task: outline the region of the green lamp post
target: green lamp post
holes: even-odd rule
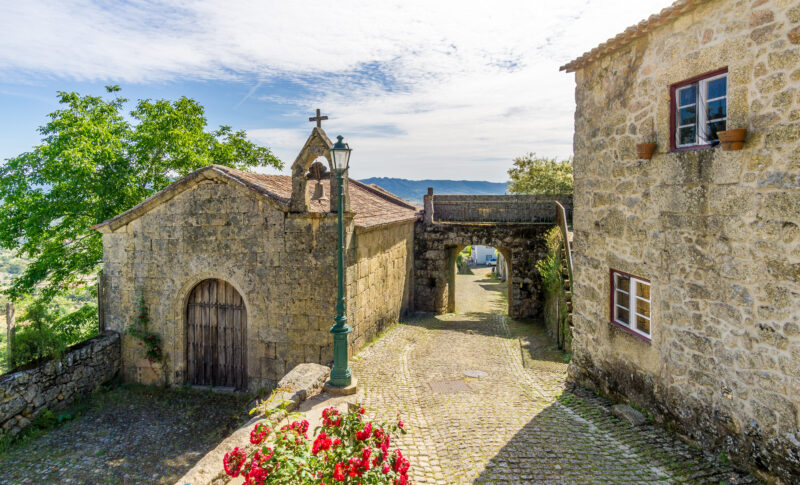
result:
[[[334,346],[334,364],[330,376],[329,388],[351,388],[353,379],[348,363],[348,347],[347,336],[353,329],[347,324],[345,294],[345,237],[343,216],[344,212],[344,176],[348,169],[351,150],[348,144],[343,142],[341,134],[330,150],[332,164],[337,180],[338,225],[337,270],[337,282],[338,292],[335,322],[329,332],[333,334]]]

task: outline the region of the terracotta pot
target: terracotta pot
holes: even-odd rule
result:
[[[729,151],[734,150],[741,150],[743,147],[747,130],[745,129],[733,129],[729,130],[716,132],[722,146],[723,150]]]
[[[642,143],[636,145],[637,157],[639,159],[644,159],[649,160],[651,159],[656,147],[656,143]]]

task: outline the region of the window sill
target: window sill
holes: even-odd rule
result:
[[[717,148],[715,147],[719,145],[705,144],[707,145],[698,145],[681,147],[677,147],[671,148],[670,153],[705,150]]]
[[[652,344],[651,338],[645,336],[633,330],[626,326],[611,320],[609,323],[613,326],[638,339],[649,344]]]

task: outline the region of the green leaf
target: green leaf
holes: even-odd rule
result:
[[[7,160],[0,167],[0,247],[13,250],[15,255],[30,258],[30,264],[1,292],[14,301],[30,296],[45,304],[77,287],[85,287],[95,292],[96,275],[101,265],[103,248],[101,235],[91,227],[131,208],[186,174],[211,164],[218,164],[245,170],[257,167],[282,168],[283,164],[269,149],[248,141],[244,132],[223,126],[215,130],[208,129],[203,107],[195,101],[185,97],[175,100],[141,100],[126,114],[127,99],[118,97],[120,86],[106,86],[110,99],[71,92],[58,92],[59,109],[50,114],[47,122],[39,128],[41,143],[30,150]],[[66,334],[73,332],[97,311],[91,307],[83,307],[73,315],[60,315],[56,331]]]
[[[550,159],[538,157],[533,153],[514,159],[514,165],[508,172],[510,179],[508,186],[511,194],[546,194],[550,195],[563,194],[571,194],[573,190],[573,168],[571,159],[559,161],[554,158]]]

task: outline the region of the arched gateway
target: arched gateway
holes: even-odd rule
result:
[[[223,387],[242,389],[247,387],[246,362],[246,345],[247,311],[241,296],[233,286],[225,281],[217,279],[206,279],[196,285],[189,295],[186,312],[187,330],[187,378],[189,383],[195,385]]]
[[[430,188],[425,196],[423,218],[415,227],[415,310],[439,313],[453,312],[455,308],[455,259],[460,249],[467,245],[476,244],[495,247],[502,253],[508,264],[508,314],[515,319],[541,315],[543,298],[540,277],[535,264],[547,255],[546,234],[557,222],[556,201],[567,208],[567,217],[571,220],[572,196],[565,195],[434,195]]]

